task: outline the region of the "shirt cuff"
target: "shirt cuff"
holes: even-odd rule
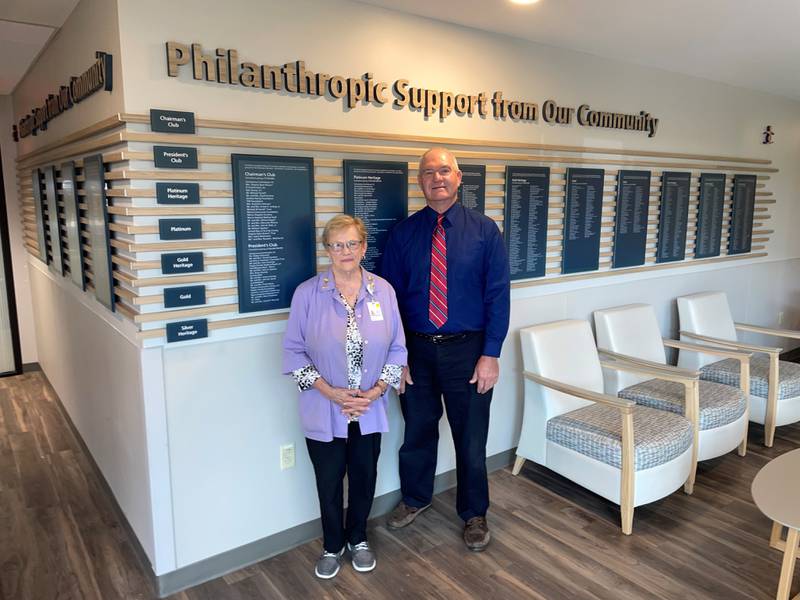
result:
[[[388,385],[398,390],[400,384],[403,368],[401,365],[391,364],[385,364],[378,379],[383,381]]]
[[[502,345],[502,341],[486,339],[484,345],[482,355],[492,357],[499,358],[501,351]]]
[[[321,378],[321,375],[313,365],[310,364],[303,367],[293,370],[292,374],[298,387],[299,391],[303,392],[312,388],[317,379]]]

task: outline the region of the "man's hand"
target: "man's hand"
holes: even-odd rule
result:
[[[477,391],[481,394],[485,393],[492,389],[498,380],[499,376],[499,363],[497,358],[483,355],[479,359],[475,367],[472,377],[469,382],[470,384],[477,383]]]
[[[413,385],[413,381],[410,374],[410,367],[404,366],[400,381],[398,392],[401,394],[405,393],[406,384]]]

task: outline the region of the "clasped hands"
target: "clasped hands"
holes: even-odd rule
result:
[[[358,390],[336,387],[331,387],[327,395],[329,399],[337,404],[341,407],[342,414],[349,418],[354,417],[359,417],[367,411],[371,403],[381,397],[382,391],[380,387],[376,385],[368,390]]]

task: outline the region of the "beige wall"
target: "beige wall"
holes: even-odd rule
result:
[[[24,154],[50,143],[56,142],[64,136],[123,110],[123,80],[121,70],[119,32],[116,0],[81,0],[63,26],[49,43],[34,65],[15,89],[13,95],[13,106],[15,122],[30,112],[32,108],[41,106],[49,94],[56,93],[61,85],[67,84],[71,76],[77,76],[91,66],[95,59],[95,51],[102,51],[112,54],[114,83],[112,92],[99,91],[50,121],[47,130],[35,136],[28,136],[18,143],[18,154]]]
[[[800,102],[662,71],[625,64],[345,1],[297,0],[234,0],[222,6],[212,0],[164,3],[157,0],[119,0],[122,40],[126,111],[143,113],[154,107],[195,111],[198,117],[445,136],[719,154],[770,158],[782,172],[769,183],[779,201],[772,220],[778,227],[769,248],[772,258],[800,257],[800,238],[791,234],[800,222],[800,169]],[[368,105],[343,111],[342,101],[195,81],[184,66],[179,78],[167,77],[164,42],[201,43],[208,53],[218,47],[238,49],[241,60],[278,65],[303,58],[311,71],[357,77],[368,71],[382,82],[405,78],[420,87],[471,93],[503,90],[506,97],[543,103],[548,98],[574,108],[585,102],[596,108],[624,112],[648,111],[661,119],[657,135],[649,140],[645,134],[569,126],[505,122],[487,119],[450,116],[443,124],[434,118],[426,122],[420,112]],[[761,132],[768,123],[777,131],[774,145],[761,145]]]
[[[15,283],[23,362],[34,362],[38,360],[27,256],[22,240],[21,223],[16,181],[16,157],[55,142],[64,136],[123,110],[123,101],[119,36],[116,1],[111,0],[82,0],[68,18],[61,30],[52,39],[11,96],[0,96],[0,142],[2,148]],[[113,55],[114,92],[98,92],[52,120],[46,130],[15,143],[11,136],[11,128],[33,108],[41,106],[47,96],[69,82],[70,77],[82,73],[95,61],[95,51],[109,52]]]

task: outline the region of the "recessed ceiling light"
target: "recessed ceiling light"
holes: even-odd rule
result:
[[[525,5],[530,5],[535,4],[539,2],[539,0],[510,0],[512,4]]]

